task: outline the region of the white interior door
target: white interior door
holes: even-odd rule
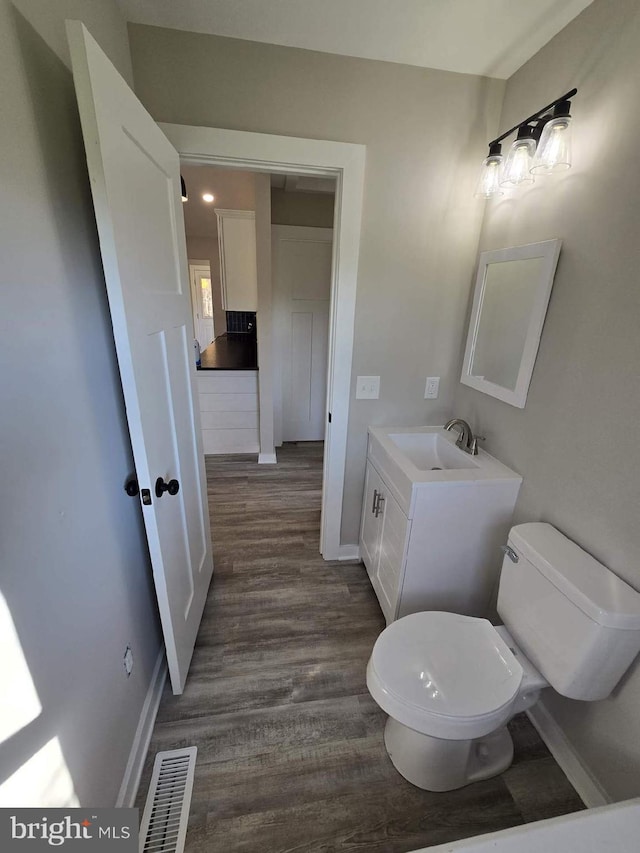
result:
[[[272,274],[276,335],[276,353],[275,412],[274,423],[276,442],[324,440],[326,424],[328,338],[332,258],[332,229],[273,225],[272,230]]]
[[[82,24],[71,20],[67,25],[75,85],[82,126],[119,365],[160,614],[173,693],[183,690],[213,569],[205,473],[196,396],[186,252],[177,153]],[[180,487],[178,493],[160,488],[174,479]]]

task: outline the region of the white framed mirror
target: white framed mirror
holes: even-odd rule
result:
[[[560,238],[521,246],[485,251],[480,255],[461,377],[462,383],[519,408],[524,408],[537,354],[561,245]]]

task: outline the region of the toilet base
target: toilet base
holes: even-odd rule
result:
[[[409,782],[422,789],[437,792],[453,790],[474,782],[489,778],[501,773],[509,767],[513,758],[513,744],[508,730],[504,726],[492,733],[473,740],[445,740],[420,733],[389,717],[385,727],[384,738],[386,749],[395,768]]]

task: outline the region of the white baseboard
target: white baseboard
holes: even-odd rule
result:
[[[276,452],[273,453],[259,453],[258,460],[258,464],[277,464]]]
[[[526,712],[529,718],[542,739],[586,806],[592,808],[610,804],[611,800],[586,766],[560,727],[542,702],[539,702]]]
[[[157,659],[142,709],[129,757],[116,803],[116,807],[133,807],[137,796],[142,771],[152,734],[162,694],[167,673],[164,645]]]
[[[340,545],[337,559],[341,561],[360,561],[360,550],[359,545],[352,544],[350,545]]]

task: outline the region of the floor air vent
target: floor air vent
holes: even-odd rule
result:
[[[193,784],[197,747],[187,748],[157,753],[140,829],[140,853],[182,853],[185,842]]]

